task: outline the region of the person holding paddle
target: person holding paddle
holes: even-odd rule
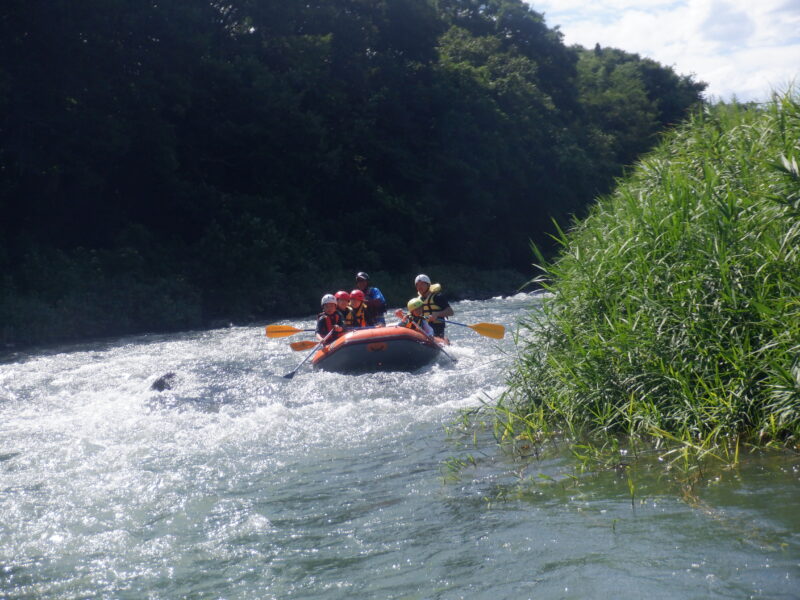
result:
[[[319,314],[315,331],[318,339],[323,343],[328,344],[332,342],[342,334],[344,330],[344,317],[337,309],[337,300],[335,296],[331,294],[325,294],[321,300],[321,305],[324,311]],[[334,331],[333,335],[327,335]]]
[[[418,293],[418,298],[423,302],[422,312],[423,316],[427,319],[431,326],[435,336],[445,339],[445,322],[443,319],[454,314],[453,310],[445,296],[440,293],[441,287],[439,283],[431,285],[431,279],[425,274],[419,274],[414,281],[416,289]]]

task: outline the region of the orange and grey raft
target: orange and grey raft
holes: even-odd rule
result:
[[[317,368],[328,371],[343,373],[373,371],[412,371],[431,363],[440,352],[439,343],[443,342],[437,338],[431,339],[420,332],[404,327],[390,326],[356,330],[348,332],[329,345],[318,350],[314,355],[311,362]]]

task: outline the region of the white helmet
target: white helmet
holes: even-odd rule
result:
[[[326,304],[331,303],[336,304],[336,299],[334,295],[330,294],[326,294],[322,297],[321,302],[322,307]]]
[[[427,275],[423,274],[419,274],[415,279],[414,283],[422,282],[426,283],[430,285],[431,284],[431,280]]]

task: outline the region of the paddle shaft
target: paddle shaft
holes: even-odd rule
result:
[[[305,363],[317,350],[320,347],[331,337],[335,330],[331,328],[331,331],[326,335],[324,339],[320,341],[295,369],[289,373],[288,373],[282,377],[289,379],[292,379],[296,373]]]
[[[461,326],[469,328],[475,331],[479,334],[483,336],[498,339],[503,339],[505,332],[505,327],[499,324],[489,323],[480,323],[472,325],[456,322],[449,319],[442,319],[443,322]]]
[[[473,327],[470,325],[457,322],[453,321],[449,319],[442,319],[444,322],[471,328]]]
[[[447,357],[454,363],[458,361],[456,359],[443,349],[443,348],[440,344],[436,342],[433,336],[429,336],[424,332],[422,328],[412,321],[410,322],[418,331],[424,335]]]

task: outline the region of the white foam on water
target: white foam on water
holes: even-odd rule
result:
[[[307,354],[289,350],[289,343],[312,335],[267,339],[262,326],[228,328],[169,336],[139,336],[93,348],[77,347],[65,352],[33,354],[18,362],[0,364],[0,456],[11,456],[0,463],[0,519],[6,531],[0,540],[0,562],[18,566],[42,560],[61,567],[64,581],[51,580],[36,593],[57,597],[62,585],[95,577],[94,590],[115,590],[113,572],[122,580],[164,576],[172,556],[186,555],[194,526],[187,514],[224,515],[197,547],[213,558],[224,560],[243,551],[229,540],[270,532],[274,525],[238,500],[226,499],[226,489],[241,490],[259,479],[281,481],[315,456],[337,455],[358,448],[382,448],[414,427],[445,424],[462,409],[476,406],[502,389],[502,356],[497,353],[498,343],[463,327],[450,326],[447,332],[453,343],[445,350],[459,361],[454,365],[445,355],[416,373],[379,373],[352,376],[314,371],[306,364],[291,381],[284,378]],[[455,303],[457,315],[466,322],[484,321],[498,314],[485,303]],[[160,393],[149,388],[156,379],[168,372],[176,373],[175,386]],[[291,322],[303,328],[308,322]]]

